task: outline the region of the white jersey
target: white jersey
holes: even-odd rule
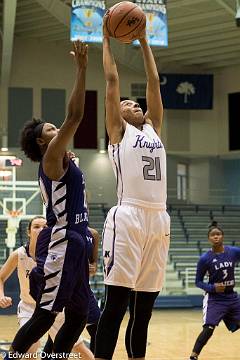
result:
[[[118,144],[108,146],[109,155],[116,178],[117,182],[117,195],[119,204],[129,204],[158,209],[166,209],[166,199],[167,195],[166,184],[166,155],[164,147],[160,139],[150,124],[144,124],[142,131],[127,123],[124,135],[122,141]]]
[[[18,249],[18,267],[17,265],[18,276],[20,287],[20,299],[26,303],[29,304],[34,304],[35,306],[35,302],[34,300],[29,293],[29,275],[31,271],[36,265],[36,264],[33,259],[29,256],[28,255],[26,250],[24,246],[23,246],[19,248]]]

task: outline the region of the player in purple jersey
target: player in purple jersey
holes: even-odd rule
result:
[[[45,334],[54,322],[57,313],[65,309],[65,321],[55,337],[53,352],[61,354],[61,357],[67,357],[85,326],[88,312],[89,296],[89,274],[86,244],[86,234],[88,223],[88,215],[86,203],[84,178],[82,173],[70,158],[66,150],[76,131],[83,117],[85,98],[85,81],[88,58],[88,48],[84,43],[78,41],[73,43],[73,51],[71,52],[74,57],[76,66],[76,77],[74,87],[68,104],[67,115],[65,120],[59,130],[51,123],[34,119],[26,123],[21,134],[21,146],[27,157],[34,161],[40,162],[39,171],[39,180],[42,197],[47,209],[47,222],[48,228],[44,230],[38,238],[36,250],[36,259],[37,267],[30,273],[30,292],[37,304],[32,318],[19,330],[14,339],[10,351],[15,355],[25,353],[29,347]]]
[[[216,221],[213,221],[208,232],[208,238],[213,248],[200,257],[197,267],[196,278],[196,286],[202,289],[206,292],[203,303],[203,330],[198,337],[196,341],[189,360],[197,360],[202,349],[206,344],[212,335],[216,326],[223,320],[228,329],[233,332],[240,328],[240,299],[238,294],[234,291],[235,281],[234,269],[236,264],[240,262],[240,248],[233,246],[223,246],[224,235],[223,231],[218,225]],[[207,273],[208,277],[208,283],[204,282],[204,277]]]
[[[90,336],[90,351],[83,342],[83,338],[80,337],[73,347],[72,352],[77,352],[81,354],[81,358],[85,360],[90,360],[94,359],[93,353],[95,346],[95,338],[97,327],[98,322],[100,315],[100,310],[93,292],[91,290],[89,305],[89,310],[86,328]],[[97,269],[98,253],[99,233],[95,229],[88,227],[87,236],[87,247],[89,263],[89,275],[92,276],[96,275]],[[43,350],[44,358],[46,354],[51,354],[53,351],[53,340],[50,334],[46,343]],[[59,323],[56,324],[59,326]]]

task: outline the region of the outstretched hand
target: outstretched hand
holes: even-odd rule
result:
[[[146,39],[146,26],[144,26],[142,30],[139,32],[138,37],[137,35],[138,40],[141,40]]]
[[[73,51],[70,52],[71,55],[74,56],[77,67],[80,68],[86,67],[88,62],[88,45],[79,40],[73,42]]]

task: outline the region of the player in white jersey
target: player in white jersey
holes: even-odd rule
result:
[[[11,253],[9,257],[5,263],[0,270],[0,308],[6,308],[12,305],[12,298],[4,295],[4,283],[10,276],[14,271],[17,267],[17,272],[19,281],[20,289],[20,301],[18,305],[18,314],[17,314],[19,326],[22,327],[31,317],[34,311],[35,307],[35,302],[29,293],[29,275],[31,271],[36,264],[32,257],[34,256],[36,243],[38,234],[43,228],[47,226],[45,217],[40,216],[36,216],[29,222],[28,229],[27,233],[28,233],[29,242],[26,246],[22,246]],[[35,353],[40,345],[39,340],[28,349],[28,353]]]
[[[118,204],[109,211],[105,223],[103,233],[103,251],[105,270],[106,298],[104,309],[99,322],[96,339],[95,359],[112,359],[122,319],[129,304],[130,317],[126,332],[125,341],[128,358],[141,360],[145,359],[148,326],[154,302],[162,287],[168,254],[170,234],[170,220],[166,210],[166,155],[160,136],[163,112],[160,90],[159,77],[153,55],[146,38],[145,30],[139,37],[147,79],[146,99],[147,103],[147,111],[145,115],[136,101],[128,100],[120,101],[120,95],[119,78],[114,58],[110,46],[109,35],[105,25],[108,15],[105,15],[103,31],[104,35],[103,44],[103,61],[106,83],[106,126],[110,143],[108,148],[110,157],[117,182]]]
[[[35,261],[33,260],[35,252],[37,237],[40,231],[45,227],[47,227],[45,218],[41,216],[36,216],[29,221],[27,233],[29,241],[26,246],[22,246],[13,251],[5,263],[0,270],[0,308],[6,308],[12,305],[12,298],[4,295],[4,283],[11,275],[16,268],[20,287],[20,301],[18,305],[18,312],[17,314],[19,326],[22,327],[32,316],[34,312],[36,304],[34,300],[29,293],[29,275],[31,271],[36,265]],[[83,360],[93,360],[93,353],[87,348],[83,341],[81,335],[71,351],[80,353]],[[49,336],[54,339],[58,331],[64,322],[64,312],[60,312],[57,316],[53,325],[49,330]],[[28,353],[36,353],[41,344],[39,340],[28,349]],[[94,235],[94,240],[98,241],[98,233],[93,229],[90,230]],[[93,251],[96,251],[98,244],[93,243]],[[96,253],[93,259],[93,265],[96,260]]]

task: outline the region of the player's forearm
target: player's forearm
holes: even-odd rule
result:
[[[147,42],[147,38],[143,38],[139,40],[140,42],[141,47],[143,55],[144,63],[145,70],[146,74],[148,80],[155,81],[157,84],[159,81],[159,76],[155,61],[153,56],[152,51],[150,47]]]
[[[110,44],[110,40],[108,37],[104,37],[103,40],[103,65],[105,77],[106,81],[109,81],[118,80],[118,73],[117,68],[113,54],[111,50]]]
[[[196,287],[200,288],[206,292],[211,293],[215,293],[215,286],[212,284],[206,283],[203,281],[208,269],[203,261],[200,259],[197,266],[196,276],[195,279],[195,283]]]
[[[97,239],[97,243],[95,239],[94,238],[94,242],[92,254],[92,262],[97,263],[98,261],[98,241]]]
[[[80,123],[82,119],[84,114],[85,97],[85,93],[86,71],[86,67],[82,67],[82,68],[77,69],[76,78],[72,93],[69,100],[68,107],[68,113],[67,117],[72,120],[74,120]]]
[[[195,283],[198,288],[200,288],[208,293],[213,293],[217,292],[215,290],[215,286],[211,284],[206,283],[202,281],[196,281],[196,283]]]

